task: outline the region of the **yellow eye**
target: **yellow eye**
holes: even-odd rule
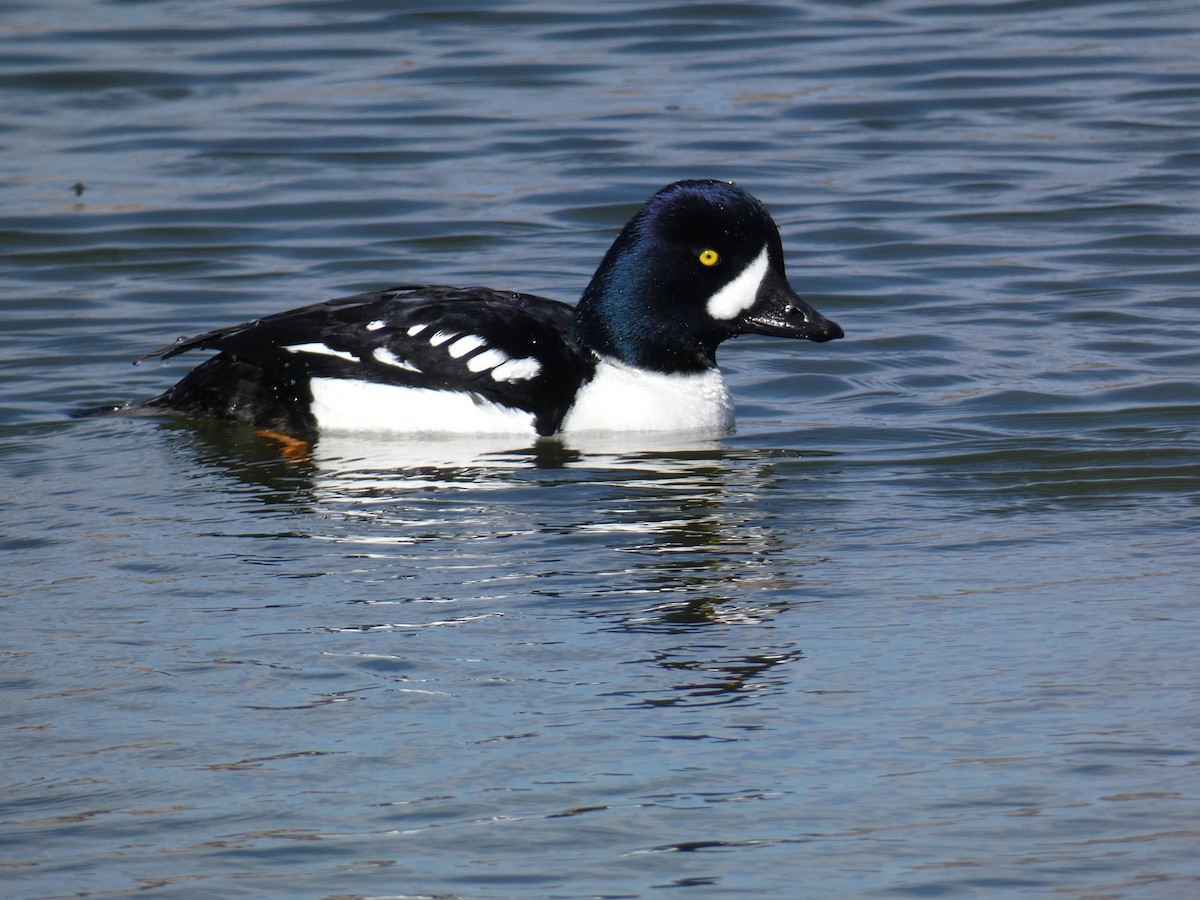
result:
[[[705,249],[699,253],[698,258],[701,264],[707,267],[715,266],[720,260],[720,254],[716,251],[712,249]]]

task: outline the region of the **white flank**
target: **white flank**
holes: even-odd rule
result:
[[[396,386],[348,379],[314,378],[311,382],[313,400],[311,408],[320,429],[332,432],[365,432],[411,434],[494,434],[534,436],[533,416],[529,413],[475,398],[468,393]]]
[[[374,350],[372,354],[375,359],[382,363],[399,368],[415,372],[420,372],[420,369],[407,361],[399,357],[390,350],[382,347]]]
[[[383,320],[374,320],[366,325],[366,330],[371,331],[376,331],[385,327],[387,323]]]
[[[333,349],[322,343],[308,343],[304,344],[286,346],[282,349],[295,353],[303,352],[313,354],[332,356],[355,362],[359,361],[355,355],[347,352]]]
[[[750,263],[731,281],[709,298],[706,308],[712,318],[720,320],[731,320],[753,306],[760,285],[767,272],[769,264],[767,248],[765,246],[760,254]]]
[[[473,372],[480,372],[497,367],[509,361],[510,358],[504,353],[493,348],[482,352],[467,361],[467,368]]]
[[[459,358],[481,347],[485,346],[486,342],[483,338],[475,335],[468,334],[456,340],[447,347],[447,351],[452,358]]]
[[[605,358],[599,364],[594,378],[580,390],[562,425],[562,431],[568,434],[583,432],[671,432],[701,437],[716,437],[729,433],[734,426],[734,409],[723,378],[717,369],[697,375],[667,375],[629,367]]]
[[[408,327],[406,334],[411,337],[415,336],[419,334],[429,327],[428,324],[418,324]]]
[[[535,358],[521,358],[507,361],[493,369],[490,377],[499,382],[511,382],[532,379],[540,373],[542,368],[541,363]]]
[[[442,345],[456,336],[455,332],[438,331],[428,339],[429,345],[436,347]]]

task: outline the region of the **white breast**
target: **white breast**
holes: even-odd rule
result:
[[[586,432],[673,432],[701,437],[716,437],[729,433],[734,426],[734,408],[723,378],[717,369],[696,375],[668,375],[632,368],[610,360],[601,360],[593,379],[582,388],[564,420],[561,431],[568,434]]]

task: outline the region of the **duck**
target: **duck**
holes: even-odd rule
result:
[[[781,237],[773,219],[761,202],[733,182],[694,179],[674,182],[653,194],[620,231],[575,305],[535,295],[478,287],[405,285],[320,302],[180,339],[138,358],[167,360],[194,350],[216,351],[162,394],[125,408],[126,412],[231,420],[276,434],[305,438],[327,432],[369,432],[386,435],[522,435],[538,439],[590,433],[675,432],[696,437],[720,437],[735,429],[734,405],[716,360],[717,347],[730,338],[750,334],[824,342],[844,337],[843,329],[800,298],[787,279]]]

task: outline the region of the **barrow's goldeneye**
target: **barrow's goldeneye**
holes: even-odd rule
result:
[[[580,432],[656,431],[718,436],[733,429],[733,406],[715,360],[717,345],[729,338],[748,333],[826,341],[843,337],[842,329],[803,301],[787,283],[779,229],[761,203],[736,185],[708,179],[676,182],[655,193],[623,228],[575,307],[551,299],[484,288],[404,286],[327,301],[177,341],[141,357],[167,359],[196,348],[219,351],[163,394],[125,410],[232,419],[281,433],[309,433],[319,430],[446,434],[553,434]]]

